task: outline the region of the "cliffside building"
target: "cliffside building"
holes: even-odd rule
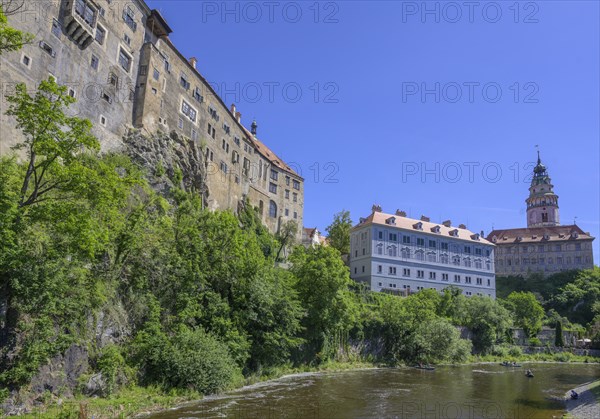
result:
[[[258,208],[263,222],[274,233],[284,221],[293,220],[298,224],[298,242],[302,236],[304,192],[304,179],[257,137],[257,123],[253,122],[250,131],[242,125],[241,114],[234,105],[227,106],[197,69],[197,59],[184,57],[168,38],[172,30],[157,10],[151,10],[143,0],[122,1],[104,0],[61,0],[59,1],[25,2],[18,12],[9,16],[9,25],[35,35],[35,41],[16,52],[9,52],[0,56],[0,76],[3,82],[3,95],[11,95],[17,83],[24,83],[33,91],[40,81],[54,76],[58,83],[69,87],[68,93],[77,99],[71,111],[93,122],[93,134],[99,139],[103,151],[118,150],[123,147],[123,138],[134,131],[147,138],[158,135],[167,139],[173,135],[189,139],[200,148],[206,177],[203,187],[210,209],[237,209],[240,202],[247,198],[251,205]],[[6,154],[21,137],[13,118],[5,115],[6,105],[4,100],[0,113],[0,155]]]

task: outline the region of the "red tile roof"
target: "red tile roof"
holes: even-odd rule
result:
[[[595,240],[589,233],[583,231],[578,225],[561,225],[559,226],[538,227],[494,230],[487,235],[487,240],[494,242],[492,238],[496,237],[496,244],[505,244],[517,242],[523,243],[526,242],[565,241],[570,240]],[[572,233],[577,233],[577,238],[572,237]],[[517,240],[520,236],[521,240]]]

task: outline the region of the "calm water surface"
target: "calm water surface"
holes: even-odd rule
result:
[[[170,419],[175,418],[359,418],[505,418],[524,419],[561,417],[564,412],[564,405],[560,400],[570,388],[600,378],[600,366],[583,364],[524,364],[524,368],[508,368],[497,365],[480,365],[439,367],[434,371],[426,371],[409,368],[364,370],[334,373],[320,373],[285,377],[280,379],[243,388],[225,395],[210,397],[177,409],[153,414],[152,418]],[[531,368],[536,375],[529,380],[524,374],[527,367]]]

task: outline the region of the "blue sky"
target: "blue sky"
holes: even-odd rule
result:
[[[475,231],[526,226],[525,205],[528,181],[538,144],[559,196],[561,223],[570,225],[576,216],[578,226],[600,238],[600,128],[599,3],[595,1],[560,1],[526,2],[474,2],[471,9],[462,2],[360,2],[243,2],[147,1],[150,6],[160,10],[175,32],[170,37],[185,55],[198,57],[198,70],[217,87],[227,104],[235,102],[246,126],[256,117],[259,137],[288,162],[295,164],[305,178],[304,225],[324,230],[335,212],[348,208],[354,221],[369,214],[372,203],[381,204],[384,211],[406,210],[411,216],[429,215],[433,221],[452,220],[454,224],[464,223]],[[594,262],[600,261],[599,238],[594,243]]]

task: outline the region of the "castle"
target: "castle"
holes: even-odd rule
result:
[[[501,276],[527,276],[534,272],[547,276],[561,271],[579,269],[593,269],[593,256],[592,243],[594,239],[589,232],[585,232],[577,225],[561,225],[559,216],[558,197],[555,193],[546,167],[542,163],[538,152],[537,164],[533,170],[533,175],[527,200],[527,228],[492,230],[486,239],[496,244],[496,275]]]
[[[298,224],[298,241],[302,235],[304,192],[304,179],[257,137],[257,123],[253,122],[249,131],[242,123],[241,114],[233,105],[227,106],[197,69],[197,59],[184,57],[168,37],[173,31],[158,11],[150,9],[143,0],[55,0],[51,1],[25,1],[16,13],[8,13],[9,24],[17,29],[34,34],[35,40],[18,51],[0,55],[0,77],[3,82],[3,97],[12,94],[17,83],[25,83],[32,92],[40,81],[52,77],[60,84],[68,87],[68,94],[78,99],[69,111],[93,122],[93,134],[99,139],[103,151],[119,150],[124,147],[123,139],[133,134],[148,139],[160,137],[162,142],[176,147],[178,143],[171,139],[182,139],[199,151],[198,159],[202,160],[203,186],[208,208],[236,210],[246,199],[259,210],[262,221],[274,234],[283,223],[291,219]],[[0,155],[5,155],[21,137],[13,118],[6,115],[6,100],[0,106]]]

